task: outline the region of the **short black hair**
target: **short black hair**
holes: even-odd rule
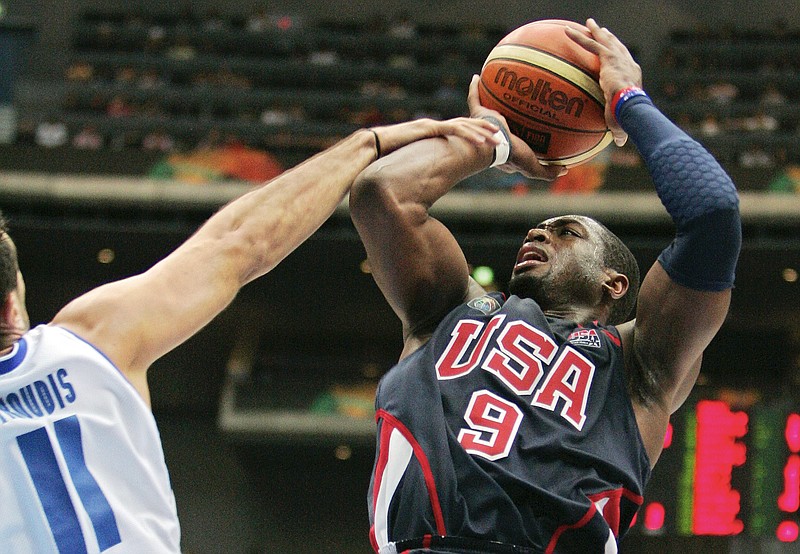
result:
[[[17,280],[18,264],[16,250],[13,245],[8,234],[8,223],[1,211],[0,213],[0,305],[8,293],[16,289],[18,284]]]
[[[638,263],[630,250],[621,239],[601,223],[597,222],[602,229],[604,242],[603,261],[604,266],[628,277],[629,285],[626,294],[612,305],[607,324],[616,325],[626,322],[630,317],[636,304],[640,283],[640,276]]]

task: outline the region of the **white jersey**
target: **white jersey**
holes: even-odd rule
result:
[[[28,332],[0,362],[0,550],[17,554],[68,553],[146,554],[180,553],[180,535],[176,506],[154,417],[136,389],[100,351],[63,328],[42,325]]]

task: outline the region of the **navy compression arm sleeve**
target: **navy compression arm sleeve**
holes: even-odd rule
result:
[[[646,96],[637,96],[627,101],[620,107],[619,122],[641,154],[650,172],[658,195],[677,227],[675,240],[659,255],[659,262],[673,281],[695,290],[722,291],[733,287],[735,271],[741,245],[741,228],[738,193],[731,179],[710,153],[662,114]]]

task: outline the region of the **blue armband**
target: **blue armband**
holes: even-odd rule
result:
[[[733,287],[736,267],[741,243],[741,230],[738,210],[718,210],[703,215],[678,228],[675,238],[669,246],[662,251],[657,259],[673,281],[691,289],[705,291],[722,291]]]
[[[682,285],[696,290],[719,291],[732,288],[741,244],[741,226],[738,195],[732,180],[710,153],[662,114],[647,96],[640,95],[631,98],[619,106],[619,121],[641,154],[651,175],[658,195],[677,227],[676,239],[657,258],[672,280]]]

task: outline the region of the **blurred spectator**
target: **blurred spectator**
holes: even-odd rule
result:
[[[266,8],[261,7],[247,17],[245,24],[245,28],[248,32],[257,33],[266,31],[270,26],[270,18]]]
[[[212,127],[200,141],[196,144],[195,150],[199,151],[206,150],[211,150],[220,146],[223,142],[222,131],[217,127]]]
[[[785,95],[781,91],[774,82],[767,82],[760,96],[760,104],[767,106],[773,106],[785,104],[787,100]]]
[[[124,95],[114,95],[109,101],[106,107],[106,112],[109,117],[126,117],[132,115],[135,111],[133,106]]]
[[[49,148],[53,148],[63,146],[67,144],[69,139],[68,134],[68,128],[64,122],[52,117],[37,124],[35,134],[35,143],[39,146]]]
[[[739,90],[737,86],[730,82],[724,81],[717,81],[707,86],[706,91],[708,99],[719,104],[727,104],[738,98]]]
[[[407,39],[415,38],[417,35],[417,27],[411,16],[411,12],[407,10],[403,10],[395,15],[389,22],[388,27],[388,34],[393,37]]]
[[[320,48],[309,53],[308,62],[313,65],[324,66],[330,66],[336,64],[339,60],[339,55],[333,48],[323,45]]]
[[[394,68],[403,68],[408,69],[416,67],[417,63],[415,58],[411,55],[407,53],[395,53],[388,58],[387,63],[388,66]]]
[[[146,68],[142,70],[136,85],[141,89],[149,89],[160,88],[166,85],[167,83],[166,79],[154,68]]]
[[[760,109],[752,115],[742,118],[739,123],[739,126],[741,130],[749,132],[773,132],[779,129],[779,122],[775,117],[767,113],[762,109]]]
[[[94,70],[93,65],[85,61],[76,61],[67,67],[65,74],[66,81],[79,82],[87,82],[93,79],[94,75]]]
[[[664,82],[661,86],[661,94],[666,98],[672,100],[679,99],[682,92],[675,81],[669,80]]]
[[[122,66],[116,70],[115,75],[115,82],[119,84],[126,85],[133,84],[137,79],[137,72],[133,67],[129,66]]]
[[[101,149],[104,145],[104,138],[102,135],[94,125],[89,124],[84,126],[78,133],[73,136],[72,141],[72,146],[77,149],[88,150],[96,150]]]
[[[707,113],[698,126],[698,132],[702,135],[707,137],[719,135],[722,131],[722,126],[716,115],[712,113]]]
[[[359,89],[360,95],[367,97],[376,97],[381,95],[384,87],[384,83],[378,80],[368,79],[361,82]]]
[[[305,119],[302,107],[300,105],[287,107],[277,102],[264,109],[261,113],[259,118],[262,123],[266,125],[273,125],[278,126]]]
[[[400,123],[408,120],[412,117],[408,110],[401,106],[395,106],[389,110],[385,117],[385,123]]]
[[[99,22],[96,28],[96,34],[94,39],[95,47],[101,50],[112,50],[114,46],[114,27],[108,22]]]
[[[148,30],[144,50],[147,53],[157,53],[162,51],[164,47],[166,38],[166,30],[163,26],[157,25],[152,25]]]
[[[785,75],[791,75],[795,74],[795,68],[791,57],[786,52],[780,52],[773,55],[764,57],[762,60],[758,71],[760,75],[771,77]]]
[[[270,106],[270,107],[261,112],[261,122],[265,125],[286,125],[291,120],[287,111],[277,106]]]
[[[675,123],[682,129],[689,134],[693,134],[697,132],[698,127],[693,120],[690,114],[686,112],[679,112],[675,117]]]
[[[142,138],[141,147],[147,151],[151,151],[170,152],[174,150],[176,145],[173,137],[163,128],[156,128],[148,133]]]
[[[349,114],[348,122],[355,125],[368,127],[372,126],[386,124],[386,119],[382,111],[376,106],[365,106],[356,110],[355,110]]]
[[[215,7],[209,7],[202,19],[202,28],[207,31],[216,32],[222,31],[228,29],[228,22]]]
[[[750,143],[738,154],[738,162],[741,167],[746,168],[767,168],[775,166],[775,161],[772,155],[765,149],[762,146],[755,143]]]
[[[181,32],[176,35],[172,44],[166,47],[165,57],[178,61],[186,61],[194,59],[197,54],[196,50],[188,34]]]

